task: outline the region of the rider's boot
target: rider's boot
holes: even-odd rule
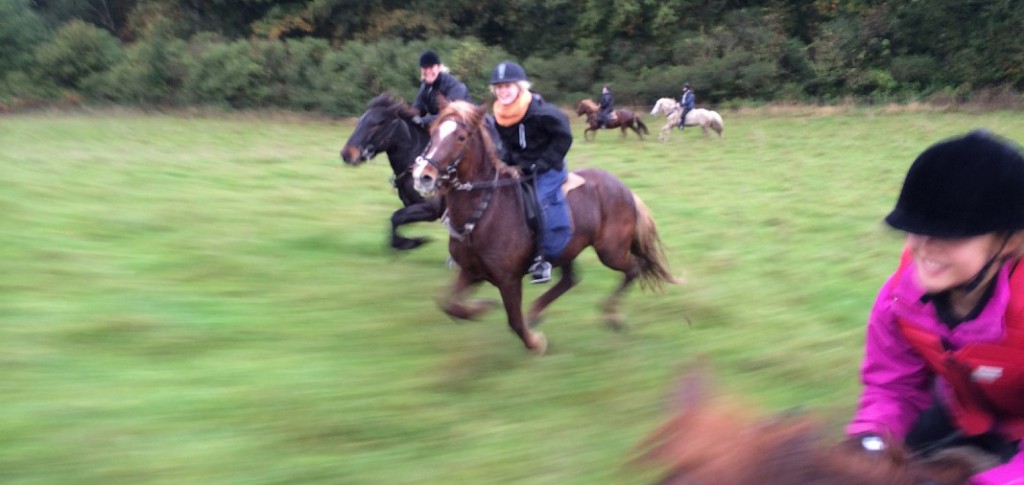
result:
[[[535,284],[548,282],[551,278],[552,265],[541,256],[537,256],[528,270],[532,277],[531,282]]]

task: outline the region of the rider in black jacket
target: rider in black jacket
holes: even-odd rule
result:
[[[517,167],[526,175],[532,175],[541,212],[541,225],[538,253],[530,270],[534,284],[550,281],[552,264],[561,254],[571,237],[571,225],[568,206],[560,187],[568,175],[565,159],[573,140],[569,119],[556,105],[545,102],[541,96],[530,91],[530,83],[523,68],[514,62],[507,61],[498,64],[492,72],[490,83],[496,98],[493,107],[496,130],[505,150],[504,160],[506,164]]]
[[[471,96],[465,84],[458,80],[454,75],[450,74],[449,69],[441,63],[439,56],[434,52],[429,50],[422,53],[419,62],[422,82],[412,107],[419,110],[419,116],[413,120],[425,128],[436,118],[439,111],[437,104],[437,94],[439,93],[450,101],[461,100],[472,102]]]

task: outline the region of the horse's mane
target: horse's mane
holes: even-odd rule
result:
[[[372,109],[379,108],[404,119],[410,119],[418,113],[400,97],[387,92],[385,92],[372,99],[367,106],[367,110]]]
[[[591,111],[595,111],[598,109],[598,105],[593,101],[589,99],[584,99],[580,101],[581,108],[582,107],[583,107]]]
[[[450,102],[440,109],[437,120],[453,118],[469,126],[475,127],[475,131],[481,135],[486,152],[485,156],[500,173],[514,173],[513,169],[500,160],[489,131],[483,124],[486,108],[477,106],[467,101],[457,100]]]
[[[880,456],[870,456],[848,444],[829,444],[823,424],[809,415],[792,415],[767,418],[753,416],[749,406],[739,406],[734,403],[714,402],[700,396],[694,397],[692,390],[682,394],[687,402],[682,411],[640,443],[638,463],[657,463],[667,471],[659,483],[669,485],[701,484],[734,485],[788,484],[821,485],[914,485],[929,480],[943,484],[965,484],[970,475],[978,471],[979,462],[965,455],[947,455],[937,459],[917,460],[898,446],[891,446]]]

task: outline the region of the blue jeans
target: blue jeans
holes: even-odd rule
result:
[[[568,173],[567,168],[560,170],[550,170],[537,174],[535,184],[538,202],[541,208],[541,222],[540,247],[541,253],[547,260],[552,261],[559,257],[571,238],[571,224],[569,208],[561,188],[567,177]]]

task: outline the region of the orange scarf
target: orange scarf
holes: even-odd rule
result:
[[[493,109],[496,122],[503,127],[507,127],[517,123],[522,120],[533,98],[529,90],[521,90],[520,94],[514,102],[508,105],[504,105],[496,100],[493,104]]]

